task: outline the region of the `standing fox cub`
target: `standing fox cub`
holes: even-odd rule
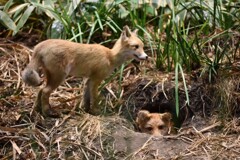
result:
[[[49,100],[50,94],[61,84],[68,75],[79,77],[88,77],[84,94],[84,106],[87,112],[94,114],[99,114],[99,109],[97,106],[98,87],[103,80],[118,66],[131,59],[144,60],[148,58],[147,54],[143,51],[144,44],[137,36],[137,30],[131,32],[127,25],[125,26],[120,37],[115,44],[112,49],[103,46],[98,44],[81,44],[63,40],[52,39],[44,41],[35,46],[31,61],[27,66],[22,73],[22,78],[25,83],[34,86],[38,86],[42,83],[38,73],[41,67],[46,78],[46,86],[39,91],[35,105],[35,109],[43,115],[46,116],[55,117],[60,116],[50,107]]]

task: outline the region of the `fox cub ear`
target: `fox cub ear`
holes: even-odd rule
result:
[[[172,118],[172,114],[168,112],[164,113],[162,115],[162,120],[165,122],[170,122]]]
[[[135,29],[132,33],[136,35],[138,35],[138,29]]]
[[[131,31],[127,25],[123,27],[122,36],[122,40],[124,41],[128,40],[129,37],[130,39],[131,35]]]
[[[149,111],[145,110],[140,110],[138,113],[137,117],[137,121],[136,119],[137,123],[140,123],[145,121],[148,121],[150,118],[149,113],[150,115]]]

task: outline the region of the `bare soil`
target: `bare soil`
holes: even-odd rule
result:
[[[124,70],[122,83],[118,84],[119,77],[115,77],[105,86],[101,90],[102,100],[100,104],[103,112],[100,116],[93,116],[77,108],[81,103],[85,79],[70,77],[52,94],[50,102],[53,106],[64,112],[61,118],[45,118],[33,112],[33,104],[39,87],[35,88],[23,84],[21,78],[21,72],[28,62],[30,58],[33,44],[28,47],[23,43],[8,41],[1,38],[0,47],[0,148],[0,160],[11,159],[65,159],[69,160],[82,159],[147,159],[230,159],[240,159],[240,120],[239,115],[240,85],[239,70],[236,71],[230,76],[221,77],[219,81],[214,84],[208,84],[204,78],[199,78],[199,70],[185,75],[190,100],[190,104],[186,104],[186,96],[183,83],[180,76],[179,83],[179,90],[180,114],[175,123],[180,122],[180,128],[176,134],[160,137],[154,137],[150,135],[139,132],[134,122],[137,112],[142,108],[160,112],[169,111],[175,114],[175,78],[173,73],[166,73],[156,70],[152,62],[143,62],[139,65],[128,64]],[[218,101],[223,98],[226,101]]]

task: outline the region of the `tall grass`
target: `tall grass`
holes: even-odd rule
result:
[[[176,86],[175,91],[177,113],[179,105],[178,98],[178,85],[179,81],[178,77],[182,76],[186,95],[186,102],[189,104],[188,91],[184,76],[184,72],[190,72],[190,71],[203,68],[201,74],[204,77],[207,73],[209,83],[213,83],[218,74],[218,70],[225,66],[224,64],[230,64],[234,62],[234,56],[239,48],[239,41],[236,40],[240,37],[237,33],[239,30],[239,10],[240,6],[239,3],[232,1],[203,1],[205,0],[195,1],[165,1],[165,5],[157,4],[158,8],[156,6],[149,4],[141,4],[141,7],[132,9],[130,13],[130,18],[134,26],[138,26],[144,33],[148,32],[147,39],[152,54],[156,60],[156,68],[163,70],[170,71],[175,70],[175,82]],[[223,41],[227,42],[228,45],[224,45]],[[235,41],[234,43],[231,39],[231,36]],[[164,0],[158,3],[164,3]],[[153,12],[149,12],[150,9]]]

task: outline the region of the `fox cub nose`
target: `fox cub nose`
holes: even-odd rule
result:
[[[148,58],[148,56],[145,52],[141,54],[140,58],[147,60]]]

